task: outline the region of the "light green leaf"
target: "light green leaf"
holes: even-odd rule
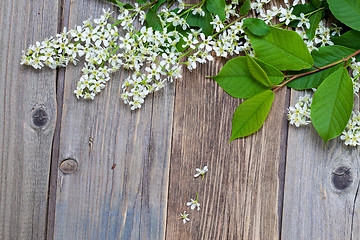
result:
[[[254,59],[265,72],[269,79],[272,85],[277,85],[281,83],[284,79],[284,75],[281,71],[274,67],[264,62],[257,58],[254,58]]]
[[[293,31],[290,31],[273,27],[270,26],[270,33],[264,37],[260,37],[248,32],[247,30],[247,35],[249,36],[251,43],[255,51],[257,57],[263,61],[283,71],[286,70],[292,70],[296,71],[309,68],[313,65],[313,60],[309,51],[307,47],[302,39],[300,35]]]
[[[240,15],[245,15],[243,16],[247,15],[250,9],[250,0],[246,0],[241,7],[239,11]]]
[[[226,18],[225,9],[225,0],[206,0],[206,7],[208,11],[214,14],[219,16],[219,17],[223,22]]]
[[[194,27],[198,27],[201,28],[203,33],[208,36],[212,35],[214,31],[213,26],[209,23],[213,21],[213,19],[210,12],[205,9],[203,9],[205,13],[205,16],[201,16],[200,14],[192,15],[194,14],[189,14],[186,20],[189,25]]]
[[[270,33],[270,29],[268,25],[263,20],[255,18],[247,18],[243,20],[243,27],[245,27],[249,29],[252,34],[259,36],[264,36]]]
[[[338,37],[332,37],[331,39],[334,44],[345,46],[356,50],[360,49],[360,31],[350,30]]]
[[[163,27],[160,18],[159,18],[154,10],[150,8],[147,13],[146,15],[146,19],[148,26],[153,28],[154,30],[158,31],[162,31]]]
[[[327,0],[330,9],[332,13],[339,21],[352,28],[356,30],[360,31],[360,1],[358,0]]]
[[[346,68],[341,68],[327,77],[314,94],[313,101],[311,107],[311,119],[315,128],[326,144],[328,140],[336,137],[342,133],[346,127],[352,111],[353,105],[353,84]]]
[[[253,58],[248,55],[247,56],[247,65],[250,72],[253,78],[263,85],[270,88],[271,84],[268,77],[265,72],[257,63]]]
[[[258,81],[254,79],[249,70],[247,64],[247,59],[244,55],[230,60],[226,63],[217,76],[214,77],[214,79],[220,86],[222,88],[229,94],[233,97],[240,98],[249,98],[270,88],[271,87],[266,87],[258,82]]]
[[[263,124],[271,108],[274,98],[274,93],[270,90],[266,91],[258,94],[240,104],[240,106],[236,110],[233,117],[232,124],[232,133],[231,137],[230,142],[237,138],[244,137],[252,134],[259,130]]]
[[[318,67],[322,67],[338,61],[343,59],[349,56],[355,52],[355,50],[347,48],[342,46],[335,45],[331,46],[320,47],[318,51],[312,51],[312,56],[314,60],[314,66]],[[339,64],[327,69],[298,78],[288,83],[287,86],[298,90],[317,88],[324,80],[326,78],[331,74],[343,66],[343,64]],[[312,71],[317,69],[313,67],[299,72],[291,72],[290,75],[296,75]]]
[[[323,11],[321,11],[314,13],[309,19],[310,24],[310,28],[308,29],[306,29],[306,34],[309,40],[312,40],[314,38],[316,30],[318,26],[320,21],[321,21],[323,13]]]

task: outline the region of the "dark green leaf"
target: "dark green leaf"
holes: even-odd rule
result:
[[[326,144],[328,140],[336,137],[342,133],[346,127],[352,111],[353,105],[353,84],[346,68],[341,68],[327,77],[314,94],[313,101],[311,107],[311,119],[315,128]]]
[[[162,24],[160,18],[159,18],[154,10],[150,8],[147,13],[146,16],[147,25],[157,31],[162,31]]]
[[[191,13],[188,15],[187,20],[186,20],[189,25],[193,27],[197,27],[202,28],[202,32],[206,35],[208,36],[212,35],[214,30],[212,25],[209,23],[213,21],[213,19],[211,13],[205,9],[203,9],[205,13],[205,16],[201,16],[198,14],[194,15]]]
[[[320,47],[318,51],[312,51],[312,56],[314,60],[314,66],[319,67],[323,67],[325,66],[343,59],[349,56],[355,52],[355,50],[340,46],[334,45],[336,46],[330,46]],[[298,78],[288,83],[287,86],[299,90],[307,89],[316,88],[331,74],[343,66],[343,64],[339,64],[330,68],[314,73]],[[313,67],[312,68],[304,70],[300,72],[292,72],[289,74],[296,75],[312,71],[317,69]]]
[[[152,7],[155,12],[157,12],[158,8],[165,2],[167,1],[165,0],[160,0]]]
[[[143,4],[147,2],[147,0],[136,0],[139,4]]]
[[[271,87],[271,84],[268,77],[265,72],[258,64],[254,59],[248,55],[247,56],[247,65],[250,72],[253,78],[266,87]]]
[[[183,51],[187,50],[188,46],[184,46],[187,44],[186,43],[183,39],[183,37],[188,37],[189,32],[190,34],[190,29],[182,30],[184,29],[180,28],[177,30],[181,35],[180,34],[180,38],[179,42],[176,45],[177,50],[180,52],[185,52]]]
[[[208,11],[214,14],[219,16],[219,17],[223,22],[226,18],[225,9],[225,0],[207,0],[206,3],[206,7]]]
[[[259,130],[263,124],[271,108],[274,98],[274,93],[270,90],[262,92],[243,102],[236,110],[233,117],[232,124],[232,133],[230,141],[232,141],[237,138],[244,137],[252,134]]]
[[[229,94],[234,97],[239,98],[249,98],[253,96],[270,88],[271,87],[266,87],[254,79],[249,70],[247,64],[247,59],[244,55],[230,60],[226,63],[217,76],[214,77],[214,80]]]
[[[320,0],[310,0],[313,5],[318,8],[319,6],[320,8],[321,2]]]
[[[247,18],[243,20],[243,27],[245,27],[249,29],[252,34],[259,36],[264,36],[270,33],[270,28],[263,20],[255,18]]]
[[[305,14],[315,11],[317,8],[313,6],[315,5],[309,4],[297,4],[293,9],[292,14],[297,15],[295,16],[300,17],[300,13],[304,13]]]
[[[261,59],[254,58],[255,60],[259,65],[265,72],[269,79],[272,85],[276,85],[280,84],[283,80],[284,78],[284,74],[278,69],[260,60]]]
[[[309,40],[311,40],[313,39],[315,35],[316,29],[318,26],[320,21],[321,21],[323,13],[323,11],[319,11],[310,16],[309,20],[310,24],[310,28],[308,29],[306,29],[306,35],[307,35]]]
[[[347,32],[338,37],[332,37],[331,39],[334,44],[345,46],[356,50],[360,49],[360,33],[359,31],[351,30]]]
[[[327,0],[330,9],[332,13],[339,21],[352,28],[356,30],[360,31],[360,1],[358,0]]]
[[[245,15],[243,16],[247,15],[250,9],[250,0],[246,0],[241,7],[239,11],[240,15]]]
[[[295,71],[309,68],[313,65],[313,60],[309,51],[306,45],[300,36],[300,35],[293,31],[290,31],[269,26],[270,28],[270,33],[264,37],[260,37],[248,32],[247,30],[247,35],[249,36],[251,43],[255,51],[257,57],[263,61],[283,71],[286,70],[293,70]]]
[[[115,4],[119,6],[120,7],[122,7],[126,9],[133,9],[133,6],[128,3],[125,4],[117,0],[105,0],[107,1]]]

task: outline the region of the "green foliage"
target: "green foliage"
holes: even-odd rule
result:
[[[230,60],[226,63],[217,76],[214,77],[214,80],[229,94],[234,97],[239,98],[249,98],[268,89],[272,88],[260,83],[253,77],[248,67],[247,62],[248,62],[247,57],[243,56],[242,57],[238,57]]]
[[[146,15],[146,17],[147,25],[157,31],[162,31],[163,27],[160,19],[157,15],[155,11],[153,9],[149,9]]]
[[[306,34],[309,40],[311,40],[313,39],[315,35],[316,29],[318,27],[319,23],[321,20],[323,16],[323,11],[321,11],[314,13],[309,19],[310,24],[310,28],[308,29],[306,29]]]
[[[272,86],[271,85],[271,84],[268,77],[265,72],[258,64],[253,58],[247,55],[247,65],[251,75],[253,78],[266,87]]]
[[[147,1],[148,0],[135,0],[140,4],[145,4]]]
[[[201,28],[203,33],[208,36],[212,35],[214,31],[214,30],[211,24],[209,23],[213,21],[213,19],[211,13],[204,8],[205,16],[201,16],[200,14],[192,15],[194,14],[189,14],[186,21],[187,21],[188,24],[193,27],[197,27]]]
[[[300,17],[301,12],[302,13],[306,14],[314,11],[318,8],[316,7],[312,4],[298,4],[293,8],[293,12],[292,13],[298,17]]]
[[[117,5],[120,7],[124,7],[126,9],[133,9],[133,6],[131,4],[127,3],[125,4],[117,0],[105,0],[107,1]]]
[[[255,18],[247,18],[243,20],[243,27],[245,27],[249,29],[251,33],[257,36],[265,36],[270,33],[270,28],[263,20]]]
[[[283,71],[286,70],[292,70],[296,71],[309,68],[313,65],[313,60],[309,51],[307,47],[302,39],[299,34],[295,32],[287,30],[270,27],[270,32],[268,35],[261,37],[255,35],[247,31],[247,34],[249,37],[252,45],[258,58],[267,63]]]
[[[245,15],[243,16],[247,15],[250,9],[250,0],[246,0],[241,7],[239,11],[240,15]]]
[[[333,15],[340,21],[346,25],[356,30],[360,31],[360,1],[358,0],[327,0],[330,9]]]
[[[360,49],[360,32],[355,30],[351,30],[347,32],[338,37],[332,37],[331,39],[334,43],[335,44],[345,46],[356,50]]]
[[[251,98],[243,102],[236,110],[233,117],[232,124],[232,133],[230,141],[240,137],[244,137],[252,134],[259,130],[263,124],[271,108],[274,98],[274,94],[271,90],[267,90],[254,96]]]
[[[219,16],[219,17],[223,22],[226,18],[225,9],[225,0],[206,0],[206,7],[208,11],[214,14]]]
[[[319,67],[323,67],[341,60],[349,56],[355,52],[355,50],[346,47],[340,46],[334,45],[336,46],[328,46],[322,47],[317,51],[315,50],[311,53],[314,60],[314,66]],[[324,70],[298,78],[288,83],[287,86],[299,90],[307,89],[316,88],[331,74],[343,66],[343,63]],[[312,68],[300,72],[290,73],[296,75],[316,70],[313,66]]]
[[[257,63],[265,72],[269,80],[272,85],[276,85],[282,82],[284,78],[284,74],[278,69],[260,60],[261,59],[254,58],[254,59]]]
[[[318,8],[319,7],[321,6],[321,0],[310,0],[310,1],[314,6]]]
[[[164,3],[168,0],[159,0],[156,4],[155,3],[153,7],[152,7],[155,12],[157,12],[158,8]]]
[[[336,71],[326,78],[314,94],[311,110],[311,117],[314,127],[325,142],[341,134],[345,129],[352,112],[353,104],[353,84],[348,72],[344,67]]]

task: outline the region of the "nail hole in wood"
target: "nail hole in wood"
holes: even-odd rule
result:
[[[59,170],[65,174],[70,174],[76,172],[77,168],[78,168],[78,164],[76,160],[72,159],[67,159],[65,160],[61,163],[59,168],[61,169]]]
[[[43,109],[38,109],[36,110],[35,110],[32,116],[32,119],[35,126],[40,127],[45,126],[48,121],[48,116],[45,110]]]
[[[343,166],[341,166],[334,170],[332,174],[332,182],[336,189],[341,190],[343,190],[350,186],[350,185],[353,181],[353,178],[352,173],[350,168]]]

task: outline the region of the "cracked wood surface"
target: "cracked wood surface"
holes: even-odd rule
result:
[[[58,8],[54,1],[34,0],[30,1],[14,0],[12,1],[0,1],[0,119],[0,240],[44,239],[46,235],[47,207],[49,176],[53,134],[55,129],[56,111],[55,85],[56,81],[56,71],[40,71],[20,65],[21,51],[38,40],[55,34],[57,30],[58,18]]]
[[[320,136],[316,132],[312,126],[307,126],[299,129],[291,126],[289,128],[285,180],[283,217],[282,226],[282,239],[286,240],[289,239],[359,239],[359,223],[358,202],[357,198],[359,183],[359,149],[345,146],[339,138],[329,141],[326,147]],[[291,105],[294,105],[299,96],[305,95],[303,92],[292,91],[291,100]],[[357,237],[352,238],[352,234]]]
[[[90,239],[256,239],[360,239],[358,150],[347,148],[338,140],[329,141],[326,151],[320,138],[310,126],[298,129],[287,125],[286,110],[291,96],[292,104],[302,93],[283,89],[276,92],[274,106],[262,129],[252,136],[229,143],[232,114],[241,101],[230,97],[215,82],[204,77],[217,74],[225,62],[219,59],[190,72],[184,69],[182,79],[149,97],[140,110],[133,112],[119,100],[121,80],[129,75],[125,70],[113,75],[105,90],[91,102],[77,100],[72,93],[80,76],[81,64],[54,71],[47,69],[37,70],[19,65],[21,49],[52,35],[66,27],[71,28],[88,18],[100,16],[102,8],[116,8],[102,0],[35,0],[24,3],[15,1],[0,1],[0,46],[6,51],[0,51],[0,90],[3,96],[0,101],[0,122],[4,123],[0,130],[1,161],[0,166],[0,239],[8,240],[19,239],[63,239],[67,240]],[[78,162],[77,172],[67,175],[58,170],[61,162],[70,157]],[[200,211],[192,211],[185,204],[199,192]],[[193,178],[196,168],[208,165],[209,171],[203,180]],[[190,215],[191,221],[185,225],[177,218],[185,209]],[[40,123],[47,122],[43,127],[36,127],[31,119],[34,114]],[[46,116],[42,113],[33,114],[39,109],[46,112]]]

